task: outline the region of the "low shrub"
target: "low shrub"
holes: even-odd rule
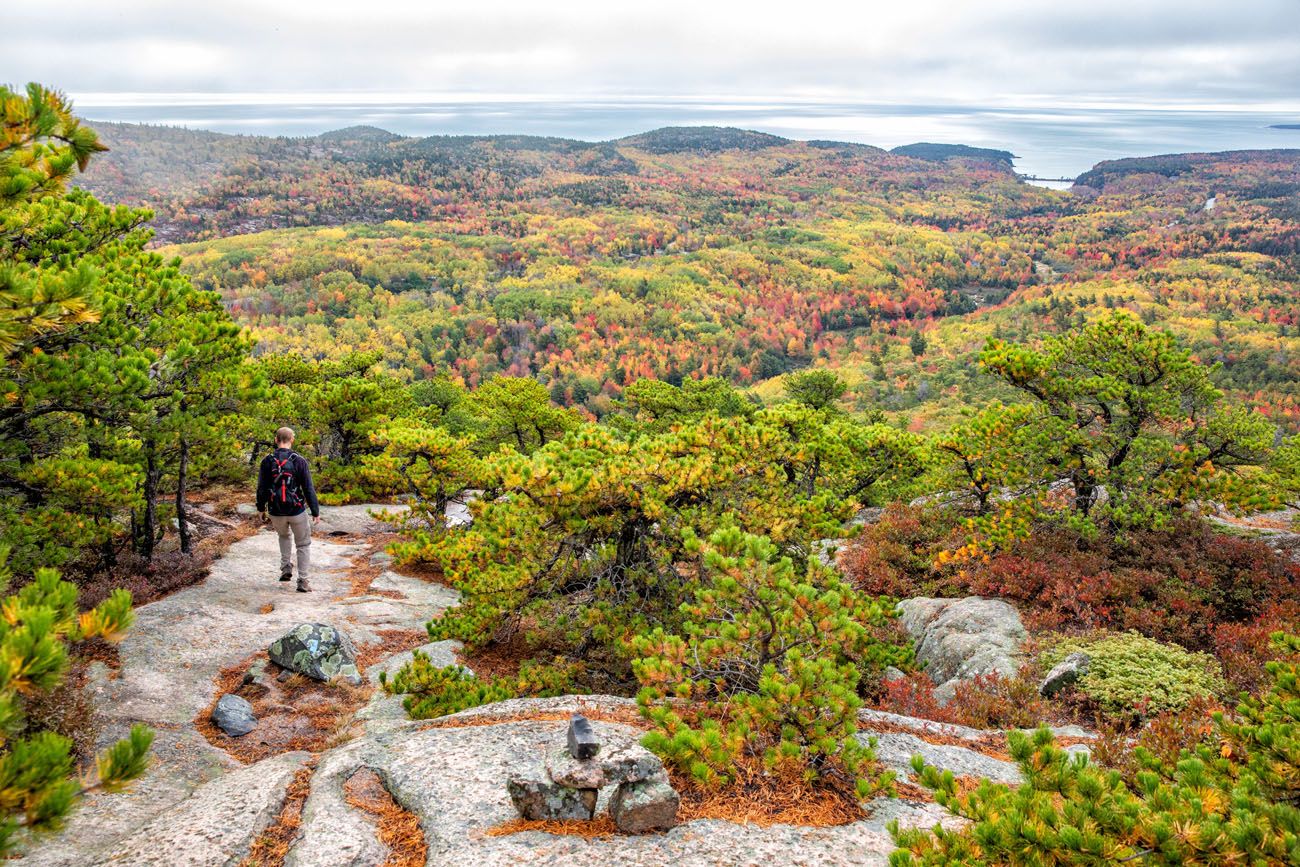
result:
[[[954,709],[955,723],[981,729],[1030,728],[1039,725],[1052,714],[1048,704],[1040,695],[1036,681],[1025,671],[1013,677],[1005,677],[998,674],[981,675],[971,680],[958,683],[949,706]]]
[[[426,653],[416,650],[412,662],[403,667],[390,679],[385,671],[380,674],[380,685],[390,694],[404,695],[403,705],[413,719],[432,719],[481,705],[518,697],[544,697],[562,695],[570,691],[571,675],[563,666],[548,666],[525,660],[517,675],[478,679],[470,669],[460,665],[441,667],[434,665]]]
[[[1166,530],[1138,530],[1125,533],[1101,532],[1088,536],[1073,528],[1048,522],[1038,524],[1030,535],[993,554],[958,564],[943,563],[942,553],[959,543],[961,531],[952,515],[909,507],[890,510],[878,524],[865,529],[841,556],[840,563],[861,590],[901,597],[984,595],[1013,601],[1031,630],[1133,630],[1155,640],[1175,643],[1194,651],[1217,652],[1222,648],[1239,654],[1235,668],[1249,680],[1268,656],[1266,635],[1288,622],[1283,615],[1300,610],[1300,568],[1259,540],[1223,534],[1201,519],[1185,518]],[[1234,635],[1233,625],[1245,630]]]
[[[970,822],[957,829],[902,829],[896,820],[889,829],[899,847],[890,857],[891,867],[1010,865],[1095,865],[1133,862],[1148,865],[1300,864],[1300,651],[1300,637],[1274,635],[1275,651],[1288,659],[1266,664],[1270,689],[1259,699],[1245,699],[1233,713],[1215,713],[1210,733],[1169,760],[1139,746],[1133,753],[1139,769],[1128,783],[1125,775],[1059,749],[1045,727],[1030,735],[1015,731],[1008,734],[1009,748],[1026,781],[1015,787],[983,780],[976,788],[961,787],[951,772],[941,772],[914,756],[913,762],[923,785],[932,790],[937,802]]]
[[[1276,658],[1276,650],[1270,640],[1270,635],[1300,622],[1300,598],[1270,605],[1263,609],[1254,620],[1244,623],[1224,623],[1216,625],[1213,635],[1214,654],[1221,661],[1229,685],[1236,691],[1256,693],[1267,675],[1263,664]]]
[[[1027,667],[1013,677],[1004,677],[998,674],[984,675],[959,683],[951,701],[942,705],[934,695],[935,686],[928,676],[919,672],[885,683],[878,704],[879,709],[894,713],[980,729],[1032,728],[1054,716],[1050,704],[1039,695],[1037,681]]]
[[[80,588],[79,603],[83,606],[99,605],[119,589],[124,589],[131,593],[136,604],[146,604],[204,580],[218,551],[211,547],[198,546],[194,552],[188,555],[174,549],[156,551],[150,560],[129,552],[124,553],[110,570],[102,571],[77,581]]]
[[[1105,720],[1098,727],[1098,739],[1092,743],[1092,758],[1097,764],[1119,771],[1127,785],[1134,786],[1143,766],[1138,757],[1144,754],[1171,766],[1186,751],[1190,751],[1207,742],[1214,730],[1214,713],[1224,710],[1214,699],[1201,697],[1192,699],[1181,710],[1161,712],[1135,729],[1130,722]]]
[[[904,677],[884,682],[876,703],[877,709],[905,716],[934,720],[939,722],[956,723],[953,711],[949,705],[941,704],[935,695],[935,684],[923,671],[908,672]]]
[[[702,556],[701,572],[692,599],[682,605],[682,634],[668,634],[662,627],[633,640],[633,669],[642,687],[637,701],[655,729],[645,737],[645,745],[707,787],[731,783],[739,766],[757,759],[777,774],[797,772],[809,783],[849,784],[861,799],[889,785],[893,775],[872,773],[873,751],[855,740],[860,670],[910,663],[911,650],[880,640],[874,630],[894,616],[891,601],[862,596],[828,570],[812,564],[806,576],[797,577],[793,564],[769,539],[730,528],[717,530],[706,545],[689,536],[687,546]]]
[[[956,535],[960,528],[959,518],[949,511],[938,507],[924,508],[895,505],[887,508],[877,523],[869,526],[843,549],[838,558],[840,566],[864,592],[901,598],[924,596],[953,596],[962,594],[961,582],[954,575],[934,569],[933,561],[939,551],[961,543]]]
[[[1041,654],[1040,660],[1043,667],[1051,667],[1073,652],[1082,651],[1090,657],[1089,671],[1077,681],[1077,690],[1093,702],[1105,713],[1120,717],[1145,718],[1166,711],[1179,711],[1196,699],[1203,699],[1226,693],[1227,689],[1218,661],[1210,655],[1190,652],[1179,646],[1152,641],[1134,631],[1091,639],[1067,639],[1056,642]]]

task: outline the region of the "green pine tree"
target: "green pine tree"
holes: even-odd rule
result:
[[[19,841],[59,828],[82,795],[94,789],[117,791],[146,771],[153,734],[145,726],[135,726],[128,737],[97,757],[93,772],[78,779],[70,739],[52,732],[28,730],[24,706],[27,697],[54,689],[62,683],[69,661],[69,644],[95,637],[116,642],[132,622],[131,597],[125,590],[116,590],[101,606],[86,612],[77,612],[77,587],[60,579],[56,571],[41,568],[30,582],[0,602],[0,755],[0,801],[4,811],[0,823],[0,856],[8,856]],[[0,548],[0,588],[7,587],[10,575],[4,564],[8,552]]]

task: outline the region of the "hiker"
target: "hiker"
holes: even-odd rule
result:
[[[290,427],[280,427],[275,434],[276,449],[261,461],[257,491],[257,508],[264,522],[269,519],[279,537],[280,559],[280,581],[287,582],[292,578],[292,551],[296,545],[298,569],[297,592],[309,592],[311,524],[320,522],[320,512],[308,462],[291,449],[296,435]],[[311,516],[309,523],[308,508]]]

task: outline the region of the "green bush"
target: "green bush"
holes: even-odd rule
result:
[[[1042,654],[1041,663],[1049,669],[1071,653],[1081,650],[1091,658],[1089,670],[1078,682],[1079,690],[1109,714],[1149,716],[1165,711],[1179,711],[1193,700],[1222,694],[1228,690],[1219,663],[1208,654],[1190,652],[1178,646],[1154,641],[1133,631],[1087,640],[1068,639],[1059,642]]]
[[[564,667],[547,666],[525,661],[517,675],[479,679],[468,669],[459,665],[440,667],[434,665],[426,654],[417,650],[411,663],[405,666],[390,680],[385,672],[380,675],[381,686],[390,694],[405,694],[403,705],[413,719],[432,719],[481,705],[523,696],[557,696],[569,691],[570,675]]]
[[[1133,753],[1139,769],[1129,783],[1118,770],[1109,770],[1057,748],[1045,727],[1030,735],[1011,731],[1007,740],[1026,782],[1016,787],[983,780],[975,790],[960,790],[952,773],[929,767],[916,755],[912,763],[938,803],[970,822],[958,830],[902,829],[894,821],[889,830],[900,848],[891,855],[891,867],[955,865],[1096,867],[1127,862],[1158,867],[1181,865],[1275,865],[1300,863],[1300,664],[1300,638],[1276,634],[1274,647],[1289,660],[1265,665],[1272,684],[1264,697],[1244,700],[1234,714],[1216,713],[1209,736],[1171,760],[1139,747]]]
[[[41,716],[32,714],[33,705],[63,687],[69,663],[69,645],[90,638],[118,641],[133,622],[130,593],[119,589],[97,608],[81,613],[77,607],[77,588],[50,569],[38,569],[32,581],[15,593],[0,598],[0,741],[0,858],[12,852],[16,838],[59,829],[84,792],[94,790],[119,791],[146,771],[153,733],[141,724],[133,727],[128,738],[121,740],[96,757],[93,770],[78,776],[71,740],[64,735],[40,728]],[[0,594],[9,586],[8,551],[0,548]]]
[[[701,555],[702,568],[692,600],[682,605],[682,634],[668,634],[662,627],[632,641],[638,656],[632,667],[643,687],[637,701],[654,727],[643,743],[707,787],[734,781],[741,766],[760,760],[768,771],[800,773],[807,782],[840,780],[850,782],[862,799],[890,785],[892,774],[872,775],[869,766],[875,754],[855,739],[860,672],[910,662],[911,650],[880,640],[875,632],[893,615],[891,602],[862,596],[829,571],[812,564],[804,578],[797,577],[793,564],[769,539],[729,527],[714,532],[707,546],[688,534],[687,547]]]

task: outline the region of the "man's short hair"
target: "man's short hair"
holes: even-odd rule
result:
[[[277,445],[285,445],[293,442],[295,438],[295,432],[290,428],[286,426],[278,429],[275,435],[275,440]]]

